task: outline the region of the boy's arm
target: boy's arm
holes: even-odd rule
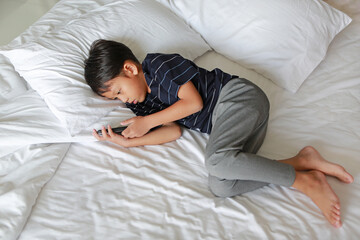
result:
[[[154,127],[181,119],[186,117],[201,110],[203,106],[203,102],[201,97],[199,93],[191,81],[189,81],[180,87],[178,93],[179,100],[177,102],[163,110],[156,113],[152,114],[142,117],[140,116],[129,119],[120,124],[125,125],[130,124],[121,134],[127,138],[133,138],[140,137],[147,133],[150,129]]]
[[[159,128],[155,129],[141,137],[135,138],[125,138],[124,136],[116,134],[113,132],[110,126],[108,126],[108,134],[104,126],[102,129],[102,136],[99,136],[95,130],[93,130],[93,134],[95,138],[96,138],[100,141],[109,141],[124,147],[132,147],[148,145],[156,145],[165,143],[173,141],[177,139],[181,136],[181,130],[179,126],[175,123],[168,123]]]

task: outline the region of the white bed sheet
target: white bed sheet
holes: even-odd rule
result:
[[[16,239],[23,229],[42,188],[54,174],[57,168],[61,162],[70,145],[68,142],[63,144],[37,144],[29,145],[18,150],[14,153],[6,156],[0,159],[0,239]]]
[[[182,138],[175,142],[162,145],[127,149],[109,143],[85,142],[72,144],[62,163],[51,181],[43,188],[31,215],[19,239],[47,239],[51,238],[68,239],[240,239],[357,239],[360,235],[359,223],[360,203],[360,164],[359,160],[360,120],[360,79],[358,58],[360,49],[360,21],[355,21],[339,35],[331,45],[326,59],[306,81],[297,94],[292,94],[281,89],[265,78],[230,61],[214,52],[209,52],[195,61],[200,65],[208,68],[219,67],[226,71],[250,79],[259,85],[267,94],[271,102],[271,110],[268,134],[259,154],[275,159],[290,157],[306,145],[313,145],[330,161],[342,164],[355,178],[354,183],[348,185],[328,176],[328,181],[338,195],[342,205],[343,228],[337,229],[331,227],[319,210],[309,198],[294,189],[271,185],[242,196],[224,199],[214,197],[209,191],[207,185],[207,173],[203,165],[203,154],[207,135],[194,132],[184,129]],[[106,121],[116,121],[120,118],[116,111],[108,115]]]

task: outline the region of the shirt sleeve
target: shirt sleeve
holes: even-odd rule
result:
[[[199,71],[197,66],[193,62],[189,60],[184,58],[178,54],[154,54],[152,61],[151,66],[155,79],[158,84],[159,88],[157,93],[160,100],[168,105],[172,105],[179,100],[178,95],[178,91],[181,86],[191,80],[199,76]]]

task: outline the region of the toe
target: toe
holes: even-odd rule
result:
[[[349,183],[353,183],[354,179],[353,176],[348,173],[347,177],[346,178],[346,182]]]
[[[335,227],[337,228],[341,227],[342,223],[341,222],[341,217],[337,214],[333,213],[330,215],[330,219],[329,219],[331,224]]]
[[[333,212],[331,215],[331,218],[336,221],[340,221],[340,215],[338,215],[338,214]]]
[[[342,224],[341,221],[338,221],[334,224],[333,225],[334,227],[339,228],[343,225]]]
[[[332,210],[332,212],[333,214],[339,216],[340,216],[340,210],[339,210],[335,208]]]

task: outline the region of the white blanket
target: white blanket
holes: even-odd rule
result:
[[[16,239],[24,227],[39,194],[43,187],[54,174],[57,168],[61,162],[70,144],[40,144],[36,145],[30,145],[22,148],[15,152],[0,159],[0,217],[0,239]]]

